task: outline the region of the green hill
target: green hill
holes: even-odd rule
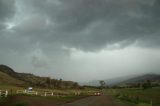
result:
[[[13,77],[3,72],[0,72],[0,84],[4,84],[7,85],[5,84],[18,85],[22,85],[26,82],[24,82]]]
[[[34,86],[48,88],[77,88],[79,86],[76,82],[70,81],[62,81],[62,79],[58,80],[56,79],[52,79],[48,77],[40,77],[32,74],[26,73],[18,73],[14,71],[14,70],[9,67],[5,65],[0,65],[0,84],[10,84],[24,86]]]

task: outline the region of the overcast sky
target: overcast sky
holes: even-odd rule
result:
[[[42,76],[49,76],[53,78],[61,78],[65,80],[82,81],[86,81],[98,79],[106,79],[135,74],[144,73],[160,73],[160,0],[0,0],[0,64],[4,64],[9,66],[18,72],[24,72],[31,73]]]

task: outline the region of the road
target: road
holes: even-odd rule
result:
[[[76,101],[72,103],[69,103],[61,106],[119,106],[115,103],[114,103],[112,99],[106,95],[101,95],[103,96],[93,96],[89,97]]]

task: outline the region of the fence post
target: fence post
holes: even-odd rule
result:
[[[46,93],[45,91],[45,95],[46,97]]]
[[[53,91],[51,95],[53,96]]]
[[[1,96],[1,89],[0,91],[0,98]]]
[[[8,91],[6,89],[5,96],[6,98],[8,94]]]
[[[38,95],[38,92],[36,92],[36,95]]]

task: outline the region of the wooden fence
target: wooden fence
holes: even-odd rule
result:
[[[38,92],[34,91],[21,90],[17,90],[16,93],[19,94],[23,94],[34,95],[38,95]]]
[[[39,92],[35,91],[21,90],[17,90],[16,93],[17,94],[23,94],[32,95],[45,96],[61,96],[74,95],[80,95],[80,92],[73,92],[75,93],[71,92],[73,93],[69,92],[71,93],[67,92],[63,92],[51,91],[43,91]],[[6,96],[10,93],[6,90],[0,90],[0,97],[8,97]]]
[[[17,90],[16,93],[19,94],[25,94],[26,92],[26,90]]]
[[[0,97],[7,97],[8,95],[8,91],[6,90],[0,90]]]

